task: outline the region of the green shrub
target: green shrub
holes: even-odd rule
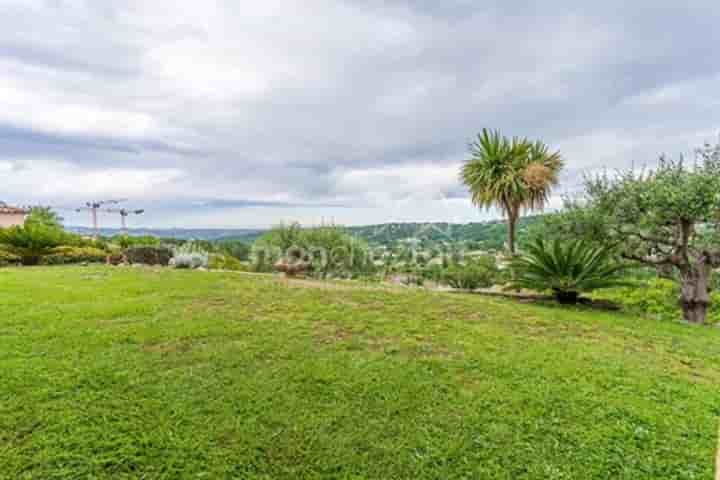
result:
[[[57,247],[70,244],[79,237],[67,233],[59,227],[50,226],[40,223],[33,223],[23,226],[17,226],[0,230],[0,243],[4,250],[20,258],[23,265],[36,265],[40,263],[43,257],[52,254]]]
[[[600,291],[593,295],[594,299],[608,300],[619,305],[627,312],[665,321],[681,320],[683,315],[679,302],[680,293],[678,281],[661,278],[652,278],[648,280],[636,281],[626,286]],[[707,318],[707,323],[714,324],[720,323],[720,291],[714,291],[711,295],[711,303]]]
[[[496,281],[499,271],[494,258],[490,256],[483,256],[473,260],[465,264],[454,264],[445,269],[441,277],[441,283],[448,285],[454,288],[466,290],[474,290],[480,288],[486,288],[492,286]]]
[[[146,235],[148,236],[137,236],[121,235],[117,235],[111,238],[112,242],[118,245],[123,249],[127,249],[131,247],[148,246],[159,246],[161,242],[157,237]]]
[[[166,247],[154,246],[138,246],[134,247],[130,247],[123,252],[129,264],[134,264],[157,265],[167,266],[173,256],[173,251]]]
[[[678,303],[679,295],[679,283],[667,279],[655,278],[647,281],[639,281],[631,285],[619,288],[614,288],[597,294],[593,297],[609,300],[622,306],[625,310],[663,320],[668,320],[682,318],[682,314]]]
[[[446,270],[449,267],[443,267],[443,265],[438,264],[426,265],[422,270],[421,273],[424,279],[438,283],[441,283]]]
[[[41,264],[46,265],[59,265],[83,263],[104,263],[108,254],[103,250],[91,247],[60,247],[54,250],[52,254],[46,256],[41,260]]]
[[[710,294],[711,299],[711,303],[710,308],[707,315],[706,323],[713,325],[720,325],[720,291],[715,291]]]
[[[243,261],[249,261],[251,249],[250,245],[242,241],[236,240],[223,240],[215,242],[215,251],[220,254],[231,256],[238,260]]]
[[[16,265],[21,263],[21,258],[13,254],[2,249],[0,249],[0,267],[12,265]]]
[[[211,269],[226,270],[239,271],[247,271],[248,269],[246,265],[233,256],[225,254],[210,254],[209,267]]]
[[[253,246],[251,257],[251,271],[261,273],[273,272],[273,263],[279,255],[275,255],[274,252],[263,246]]]
[[[402,279],[402,283],[407,286],[411,286],[420,287],[424,286],[425,279],[422,274],[421,270],[414,270],[406,272]]]

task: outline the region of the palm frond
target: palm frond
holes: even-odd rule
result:
[[[553,186],[557,185],[559,172],[564,165],[559,152],[551,152],[547,146],[539,141],[533,142],[521,137],[506,138],[495,130],[484,129],[469,146],[470,156],[461,169],[461,180],[469,189],[473,203],[482,208],[498,206],[506,215],[511,208],[532,210],[542,208],[547,201]]]

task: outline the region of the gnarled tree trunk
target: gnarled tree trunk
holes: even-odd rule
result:
[[[681,296],[680,301],[683,312],[684,318],[687,322],[697,324],[703,324],[710,304],[710,280],[712,272],[711,266],[705,262],[703,257],[697,264],[681,270],[680,278],[681,282]]]
[[[672,264],[662,264],[657,266],[656,265],[656,270],[658,278],[668,279],[673,280],[674,278],[674,268]]]

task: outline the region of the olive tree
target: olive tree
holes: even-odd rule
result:
[[[686,322],[704,323],[710,300],[711,277],[713,269],[720,266],[720,147],[707,145],[698,151],[696,161],[689,163],[682,158],[676,161],[662,156],[657,168],[640,171],[631,170],[611,175],[605,174],[586,179],[584,196],[569,203],[564,219],[568,221],[569,233],[580,234],[611,246],[625,259],[656,267],[669,267],[677,272],[681,288],[680,302]]]

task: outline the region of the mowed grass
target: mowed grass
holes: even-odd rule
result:
[[[720,411],[720,331],[582,310],[522,304],[479,296],[404,290],[296,288],[272,278],[204,272],[96,267],[0,269],[0,479],[148,478],[268,479],[272,478],[413,479],[712,479]]]

